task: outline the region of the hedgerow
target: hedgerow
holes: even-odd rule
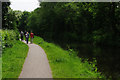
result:
[[[18,32],[13,30],[0,30],[0,45],[2,48],[3,49],[4,49],[8,47],[8,48],[12,47],[15,40],[18,40]]]

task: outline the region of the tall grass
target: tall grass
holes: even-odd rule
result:
[[[90,78],[88,79],[93,78],[102,78],[105,76],[102,76],[100,72],[97,71],[97,67],[95,67],[95,63],[93,63],[89,64],[88,61],[85,61],[84,64],[81,60],[81,58],[77,57],[76,52],[71,49],[68,51],[64,50],[60,47],[52,43],[45,42],[42,38],[35,36],[34,40],[34,44],[35,43],[41,46],[45,51],[47,55],[50,65],[52,72],[53,78]]]

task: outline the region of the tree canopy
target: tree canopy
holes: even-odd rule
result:
[[[104,45],[118,45],[114,42],[119,42],[120,40],[118,37],[120,36],[120,27],[119,23],[120,15],[119,17],[120,8],[119,3],[110,2],[108,3],[88,3],[83,2],[83,3],[78,2],[64,3],[59,3],[55,2],[53,3],[41,2],[40,4],[40,8],[38,8],[32,12],[28,19],[28,25],[33,32],[37,35],[41,36],[48,41],[52,41],[61,44],[66,43],[64,44],[76,43],[87,42],[95,44]]]

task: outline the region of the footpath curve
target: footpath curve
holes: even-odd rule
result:
[[[49,64],[46,54],[43,49],[39,46],[35,44],[29,44],[31,43],[28,44],[29,48],[28,54],[25,60],[21,73],[19,77],[20,78],[52,78],[52,74]],[[23,41],[24,43],[26,42],[24,41]]]

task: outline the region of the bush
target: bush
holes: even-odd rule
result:
[[[17,41],[17,38],[18,34],[16,32],[18,31],[10,30],[0,30],[0,47],[1,45],[3,50],[4,49],[7,47],[12,47],[13,45],[13,43],[16,39]]]

